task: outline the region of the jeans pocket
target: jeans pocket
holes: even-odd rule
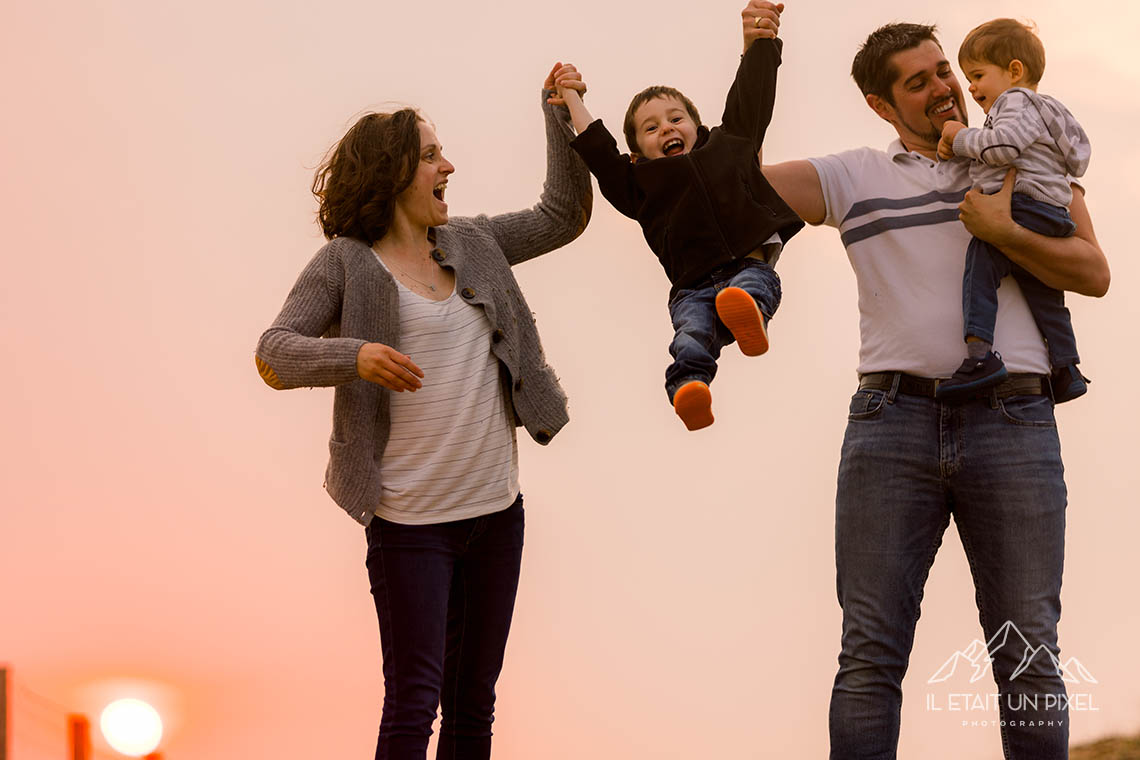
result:
[[[851,398],[849,409],[849,421],[865,421],[870,420],[880,415],[885,405],[887,393],[883,390],[859,390]]]
[[[999,407],[1005,421],[1013,425],[1047,428],[1055,428],[1054,403],[1049,397],[1042,395],[1028,395],[1024,396],[1013,396],[1003,399],[999,399]]]

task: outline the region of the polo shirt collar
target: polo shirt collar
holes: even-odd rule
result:
[[[896,138],[888,146],[887,153],[891,160],[895,162],[902,160],[918,160],[929,166],[941,163],[941,159],[930,159],[919,153],[907,149],[900,140]]]

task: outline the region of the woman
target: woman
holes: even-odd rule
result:
[[[570,87],[584,89],[572,68],[556,65],[544,85],[548,169],[542,195],[534,209],[496,216],[449,219],[444,196],[453,165],[445,159],[433,129],[413,109],[362,117],[331,151],[312,185],[327,243],[303,271],[272,327],[261,336],[255,357],[259,371],[270,387],[335,386],[334,416],[325,486],[333,499],[366,529],[368,571],[380,626],[385,694],[376,758],[424,758],[437,705],[443,706],[438,758],[489,758],[495,683],[501,668],[519,576],[524,518],[517,469],[516,425],[523,425],[535,440],[545,445],[567,421],[566,398],[543,354],[534,321],[509,266],[563,246],[582,232],[590,216],[591,190],[588,172],[569,147],[568,115],[553,91],[555,76],[570,75]]]

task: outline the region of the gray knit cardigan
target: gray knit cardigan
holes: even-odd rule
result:
[[[336,503],[361,524],[368,525],[381,498],[380,460],[389,437],[390,390],[359,378],[356,368],[357,351],[367,342],[379,342],[399,350],[398,292],[394,281],[366,244],[353,238],[336,238],[322,247],[303,270],[272,326],[259,338],[255,364],[266,383],[277,390],[309,386],[335,386],[333,422],[325,487]],[[431,255],[439,265],[453,270],[461,298],[484,309],[492,330],[490,350],[500,362],[505,397],[511,402],[516,419],[539,444],[547,444],[568,420],[566,397],[553,370],[547,365],[532,314],[509,267],[569,243],[583,231],[591,214],[592,194],[588,170],[568,144],[572,136],[567,109],[546,104],[543,92],[547,142],[547,172],[540,200],[532,209],[494,216],[457,217],[430,232],[435,247]]]

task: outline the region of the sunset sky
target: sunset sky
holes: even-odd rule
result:
[[[0,390],[5,422],[0,454],[0,656],[16,677],[13,760],[63,758],[65,710],[96,714],[117,696],[148,698],[167,719],[166,760],[371,758],[382,697],[378,630],[364,566],[364,533],[322,491],[333,395],[329,389],[272,392],[256,374],[252,348],[321,241],[309,182],[325,150],[363,110],[413,103],[431,119],[456,171],[447,191],[451,215],[504,212],[534,204],[544,175],[540,84],[556,59],[576,63],[589,85],[589,108],[616,129],[631,94],[652,83],[676,85],[715,123],[739,58],[741,1],[451,3],[94,1],[8,7],[0,34],[0,64],[8,106],[0,123],[0,190],[5,230]],[[832,544],[835,475],[859,346],[855,283],[835,230],[811,227],[795,238],[779,261],[784,293],[767,356],[749,359],[728,348],[713,390],[716,425],[692,434],[674,417],[661,386],[671,332],[665,305],[669,284],[635,226],[596,197],[591,225],[571,246],[515,269],[571,403],[571,422],[547,448],[519,438],[528,532],[515,620],[498,691],[495,755],[499,760],[826,757],[828,700],[840,642]],[[1105,299],[1069,298],[1090,394],[1058,409],[1070,502],[1060,642],[1064,659],[1076,656],[1099,681],[1074,687],[1095,708],[1072,713],[1073,741],[1140,730],[1137,407],[1128,390],[1139,375],[1136,242],[1139,92],[1135,53],[1140,6],[1108,1],[788,2],[776,114],[764,151],[769,163],[868,145],[885,148],[895,133],[865,106],[847,71],[867,32],[891,20],[935,22],[952,61],[964,32],[995,15],[1033,18],[1049,57],[1041,89],[1070,106],[1094,144],[1085,196],[1114,277]],[[906,684],[900,758],[1000,758],[997,728],[962,724],[996,715],[927,710],[976,684],[928,685],[926,680],[981,633],[966,561],[952,527],[931,574]]]

